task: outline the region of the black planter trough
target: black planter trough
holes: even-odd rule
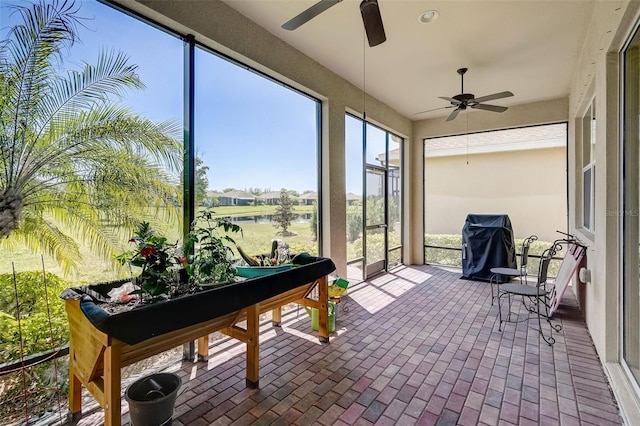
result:
[[[331,259],[298,254],[294,260],[296,267],[270,275],[222,285],[193,294],[143,306],[128,311],[112,314],[102,309],[104,295],[123,282],[108,283],[67,289],[62,295],[65,301],[70,333],[69,408],[73,418],[78,419],[82,412],[82,386],[90,391],[104,409],[106,426],[120,426],[121,422],[121,368],[186,343],[197,341],[198,359],[206,358],[209,350],[209,334],[218,331],[246,345],[246,385],[252,388],[259,388],[259,356],[260,314],[271,312],[273,325],[278,326],[281,320],[281,307],[289,303],[296,303],[319,310],[318,340],[329,343],[328,286],[328,275],[336,269]],[[145,401],[146,397],[155,395],[152,382],[146,381],[146,385],[134,393],[134,384],[127,392],[134,426],[163,424],[170,420],[179,383],[159,396],[157,404],[167,401],[167,414],[162,414],[153,401]],[[140,410],[157,414],[153,423],[141,423],[148,415],[143,413],[137,423],[134,418]]]

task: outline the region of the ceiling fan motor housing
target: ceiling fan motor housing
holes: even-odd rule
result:
[[[473,94],[465,93],[461,93],[463,94],[460,94],[453,96],[453,99],[455,99],[461,103],[467,104],[468,103],[471,101],[473,101],[475,97]]]
[[[378,3],[377,0],[363,0],[360,4],[360,9],[365,29],[370,47],[373,47],[386,41],[386,36],[383,25]]]

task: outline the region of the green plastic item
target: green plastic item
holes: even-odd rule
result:
[[[348,286],[350,282],[342,278],[337,278],[332,284],[342,288],[347,289]]]
[[[331,333],[335,331],[336,313],[335,304],[329,301],[328,310],[328,332]],[[305,309],[311,318],[312,330],[317,331],[319,330],[319,310],[315,308],[309,308],[305,307]]]

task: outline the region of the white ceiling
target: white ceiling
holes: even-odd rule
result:
[[[593,9],[594,0],[550,0],[464,1],[378,0],[387,38],[386,43],[370,48],[366,42],[359,7],[359,0],[345,0],[329,9],[294,31],[283,30],[280,25],[317,2],[315,0],[222,0],[227,4],[278,37],[360,88],[366,83],[366,92],[384,102],[412,120],[446,116],[452,110],[446,109],[415,115],[421,111],[448,106],[439,96],[452,96],[460,93],[460,78],[456,71],[460,67],[470,68],[465,77],[465,91],[478,97],[507,90],[513,91],[514,96],[488,103],[508,106],[568,96],[571,82]],[[421,12],[437,9],[441,16],[435,23],[423,24],[417,20]]]

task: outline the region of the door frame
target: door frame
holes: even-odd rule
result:
[[[366,163],[366,157],[363,163],[364,168],[363,191],[363,255],[364,259],[363,264],[363,272],[365,280],[370,277],[386,271],[388,263],[388,173],[388,161],[385,161],[386,167]],[[382,177],[383,193],[383,223],[367,224],[367,204],[368,200],[367,185],[367,176],[371,170]],[[384,254],[382,258],[371,263],[368,262],[367,237],[368,231],[379,230],[383,230],[384,250]],[[385,156],[388,156],[388,132],[385,137]]]

